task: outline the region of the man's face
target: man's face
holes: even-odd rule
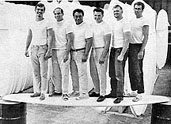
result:
[[[81,24],[83,21],[83,14],[81,13],[76,12],[74,15],[74,19],[77,25]]]
[[[45,13],[45,8],[43,7],[36,6],[38,7],[35,9],[36,15],[38,17],[43,17],[44,11]]]
[[[136,16],[137,17],[141,17],[142,15],[143,9],[142,11],[142,6],[140,5],[135,5],[134,8],[134,12]]]
[[[103,16],[101,12],[96,12],[95,10],[94,14],[94,18],[98,24],[99,23],[103,21],[102,20]]]
[[[61,9],[56,9],[54,12],[54,16],[57,21],[59,21],[63,20],[63,12],[62,14]]]
[[[122,17],[122,13],[123,13],[122,9],[119,7],[115,7],[117,8],[113,8],[113,13],[115,18],[117,18]]]

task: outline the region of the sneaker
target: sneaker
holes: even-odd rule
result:
[[[50,94],[49,93],[49,97],[57,96],[61,96],[62,94],[63,93],[58,93],[54,92]]]
[[[92,92],[90,94],[89,92],[89,97],[99,97],[100,95],[100,93]]]
[[[29,96],[32,97],[38,97],[42,94],[35,92],[37,93],[35,93]]]
[[[139,94],[132,99],[133,102],[137,102],[141,100],[142,99],[142,95]]]
[[[88,99],[89,98],[88,94],[84,93],[83,92],[80,96],[76,97],[76,100]]]
[[[40,100],[44,100],[45,98],[45,94],[41,93],[39,100],[40,98]]]
[[[79,91],[74,91],[68,95],[71,97],[79,97],[80,95]]]
[[[62,97],[63,100],[66,101],[70,98],[69,97],[68,94],[63,94]]]
[[[123,102],[123,97],[117,97],[114,101],[115,104],[119,104],[122,100]]]
[[[116,96],[111,93],[107,95],[105,95],[105,98],[116,98]]]
[[[132,97],[136,97],[138,95],[137,91],[133,91],[130,93],[126,94],[126,96]]]
[[[99,96],[99,99],[98,97],[97,102],[101,102],[105,100],[105,96],[101,96],[103,95]]]

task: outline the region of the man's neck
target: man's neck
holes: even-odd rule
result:
[[[56,21],[59,23],[63,21],[63,19],[62,19]]]
[[[36,17],[36,21],[41,21],[45,18],[42,17]]]
[[[121,16],[115,19],[118,21],[119,21],[124,18]]]
[[[137,15],[136,18],[140,18],[144,16],[141,15]]]

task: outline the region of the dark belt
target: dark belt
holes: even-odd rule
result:
[[[81,50],[85,50],[85,48],[81,48],[79,49],[73,49],[70,51],[76,52]]]

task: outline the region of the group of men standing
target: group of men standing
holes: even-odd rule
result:
[[[141,100],[141,93],[144,93],[143,70],[142,71],[144,53],[148,38],[149,27],[148,23],[142,15],[144,9],[144,5],[141,1],[134,4],[134,9],[136,18],[129,23],[122,17],[123,11],[122,6],[116,4],[113,8],[113,13],[116,20],[115,25],[110,26],[103,20],[104,12],[101,8],[95,8],[93,11],[95,22],[89,25],[83,21],[84,13],[83,9],[75,9],[73,12],[74,24],[70,24],[63,18],[64,12],[62,8],[58,7],[54,9],[53,13],[56,20],[54,24],[50,25],[43,16],[45,9],[44,4],[38,3],[35,8],[36,16],[36,21],[30,26],[29,33],[27,38],[25,54],[28,58],[28,49],[31,43],[31,60],[34,73],[34,77],[36,81],[35,89],[37,89],[31,97],[40,97],[40,100],[44,100],[47,84],[48,59],[52,56],[53,80],[54,90],[49,93],[49,97],[56,96],[62,96],[63,100],[67,100],[71,97],[76,97],[76,100],[85,99],[91,97],[98,97],[96,102],[101,102],[105,100],[105,98],[116,98],[113,103],[120,103],[123,99],[124,95],[124,71],[125,63],[128,57],[129,72],[131,87],[134,95],[137,96],[132,100],[135,102]],[[87,61],[90,60],[90,73],[95,89],[88,93],[88,82]],[[111,88],[111,93],[106,95],[106,91],[108,59],[109,59],[109,73]],[[73,93],[68,93],[69,78],[69,70],[71,73]]]

